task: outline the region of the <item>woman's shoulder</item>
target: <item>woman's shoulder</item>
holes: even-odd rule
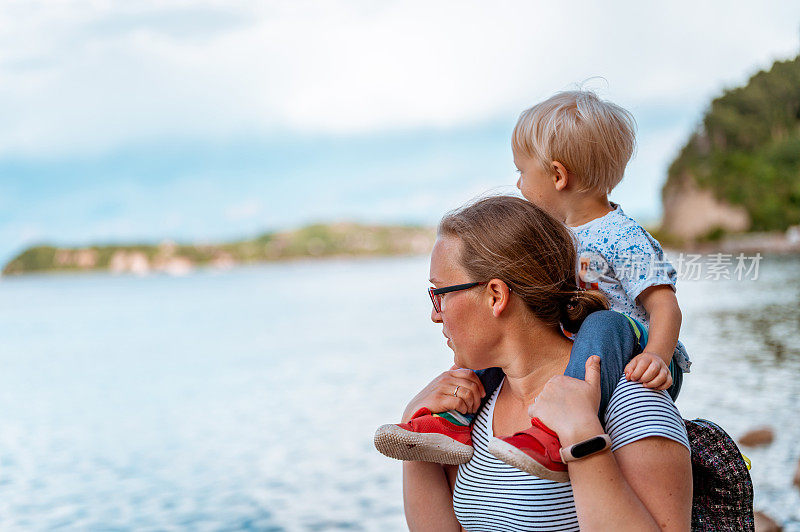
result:
[[[679,411],[666,391],[658,391],[645,388],[640,382],[632,382],[622,377],[610,399],[605,415],[606,430],[612,440],[612,451],[646,437],[659,436],[678,442],[689,449],[689,442],[684,423]]]

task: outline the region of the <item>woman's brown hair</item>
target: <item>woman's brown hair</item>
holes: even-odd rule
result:
[[[577,256],[575,239],[567,227],[531,203],[515,196],[492,196],[467,205],[445,215],[438,227],[438,235],[454,237],[463,242],[460,264],[474,281],[486,281],[496,278],[505,282],[514,294],[521,298],[536,317],[548,325],[556,326],[560,323],[569,332],[576,333],[582,322],[591,312],[609,308],[606,299],[599,291],[584,291],[577,286]]]

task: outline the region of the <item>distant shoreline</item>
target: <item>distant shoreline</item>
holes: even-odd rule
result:
[[[213,244],[180,244],[170,241],[153,244],[92,245],[77,247],[34,246],[26,249],[8,262],[2,270],[2,277],[36,274],[91,273],[132,274],[142,276],[153,274],[184,275],[198,269],[225,270],[239,266],[325,259],[329,260],[361,258],[427,255],[435,242],[435,228],[420,226],[383,226],[348,223],[310,225],[293,231],[264,234],[254,239]],[[662,243],[666,249],[677,252],[736,254],[740,253],[789,254],[800,254],[800,228],[794,227],[785,232],[749,233],[720,235],[718,239],[695,242],[677,242],[664,238]],[[661,237],[657,231],[653,231],[655,238]]]
[[[435,229],[422,226],[382,226],[351,223],[310,225],[293,231],[266,233],[254,239],[214,244],[180,244],[170,241],[153,244],[92,245],[79,247],[59,247],[43,245],[28,248],[9,261],[2,270],[3,277],[33,274],[62,273],[101,273],[145,275],[153,274],[184,275],[199,268],[222,270],[244,265],[298,260],[417,255],[428,254],[435,239]]]
[[[58,278],[88,278],[93,276],[122,278],[129,277],[145,279],[152,277],[180,277],[197,274],[220,274],[253,268],[297,264],[298,266],[342,262],[363,262],[396,259],[416,259],[425,258],[429,256],[429,252],[388,255],[331,255],[320,257],[307,256],[256,262],[236,264],[228,268],[220,268],[209,265],[199,265],[191,270],[177,275],[164,272],[150,272],[145,275],[139,275],[132,272],[123,272],[119,273],[108,270],[95,269],[91,270],[57,270],[33,271],[20,274],[4,275],[0,276],[0,283],[39,279]]]

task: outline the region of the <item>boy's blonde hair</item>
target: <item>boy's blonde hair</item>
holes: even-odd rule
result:
[[[515,153],[523,154],[540,162],[545,171],[551,172],[553,161],[561,162],[569,172],[577,177],[579,191],[595,190],[607,194],[622,180],[625,168],[634,151],[636,122],[630,112],[615,104],[601,99],[593,92],[585,90],[560,92],[521,113],[513,132],[512,145]]]

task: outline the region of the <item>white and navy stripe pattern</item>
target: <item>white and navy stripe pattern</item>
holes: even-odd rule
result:
[[[683,419],[666,391],[656,391],[645,388],[641,383],[628,381],[622,376],[610,400],[605,414],[606,430],[612,440],[612,451],[628,444],[647,437],[660,436],[680,443],[688,449],[691,448]]]
[[[472,438],[475,450],[472,459],[459,467],[453,497],[454,511],[461,525],[468,531],[579,531],[571,485],[553,482],[532,476],[500,461],[488,453],[487,446],[492,434],[493,408],[501,387],[498,388],[479,413],[473,425]],[[682,419],[667,393],[648,390],[638,383],[628,382],[623,378],[612,396],[606,415],[607,427],[615,449],[648,436],[662,436],[676,441],[688,447],[688,440]]]

